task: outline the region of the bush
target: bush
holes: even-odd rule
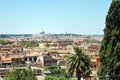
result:
[[[8,40],[0,40],[0,44],[4,45],[9,44],[10,44],[12,43]]]
[[[66,78],[62,77],[58,77],[50,76],[46,76],[44,80],[66,80]]]
[[[19,43],[20,47],[21,46],[34,47],[38,46],[40,45],[36,42],[24,41],[20,42]]]
[[[4,78],[3,80],[37,80],[36,75],[35,77],[35,72],[30,69],[32,68],[28,67],[27,69],[17,69],[13,70],[8,73],[7,74]]]

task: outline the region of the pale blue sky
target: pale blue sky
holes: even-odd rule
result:
[[[105,18],[107,14],[109,7],[112,1],[113,0],[0,0],[0,35],[1,33],[20,34],[35,34],[39,32],[41,28],[44,28],[45,32],[48,33],[67,33],[86,34],[103,34],[103,30],[105,26]]]

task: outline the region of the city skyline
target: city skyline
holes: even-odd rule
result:
[[[59,33],[57,34],[66,33],[85,34],[103,34],[103,30],[105,26],[105,18],[107,14],[107,12],[110,6],[111,2],[110,0],[102,0],[98,1],[94,0],[92,1],[86,0],[82,1],[78,0],[34,0],[36,1],[30,0],[1,0],[0,3],[0,24],[1,28],[0,30],[0,34],[8,33],[9,34],[34,34],[39,33],[40,29],[43,28],[44,28],[45,32],[48,33]]]

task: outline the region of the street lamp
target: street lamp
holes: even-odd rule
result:
[[[107,73],[106,78],[106,80],[109,80],[110,77]]]

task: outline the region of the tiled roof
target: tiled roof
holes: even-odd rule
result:
[[[2,57],[1,60],[4,61],[11,61],[13,59],[10,57]]]
[[[26,54],[26,56],[40,56],[40,53],[36,52],[33,52]]]

